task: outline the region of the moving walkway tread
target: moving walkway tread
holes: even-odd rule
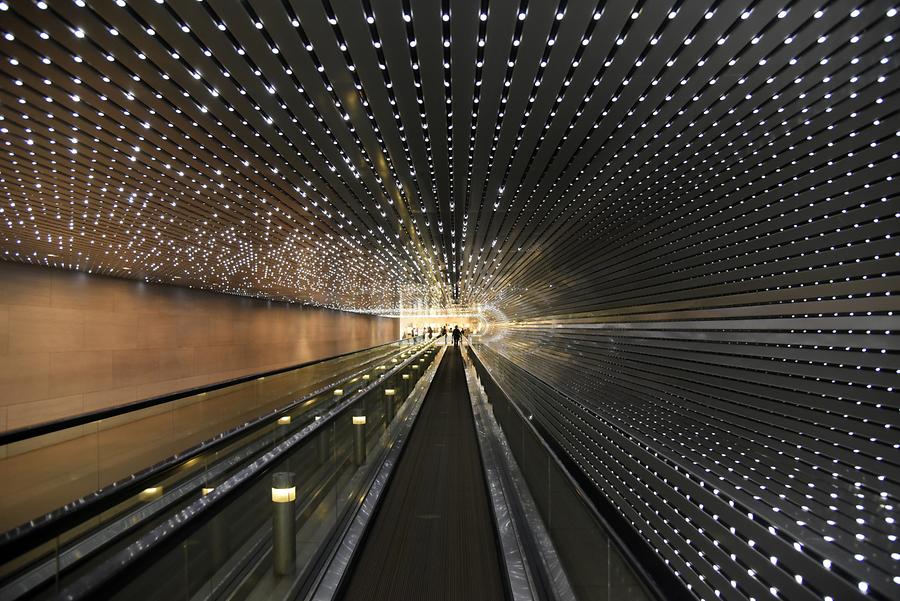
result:
[[[461,356],[458,347],[450,347],[443,358],[379,510],[374,518],[344,587],[342,598],[346,601],[365,600],[502,600],[506,595],[499,554],[479,452]]]

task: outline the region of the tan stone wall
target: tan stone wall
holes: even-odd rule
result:
[[[399,337],[398,320],[271,302],[59,270],[0,262],[0,432],[187,388],[372,346]]]

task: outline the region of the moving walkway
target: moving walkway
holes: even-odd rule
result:
[[[5,532],[0,538],[0,599],[14,599],[48,590],[55,592],[155,526],[181,511],[301,429],[372,387],[394,386],[398,394],[410,389],[423,370],[410,368],[410,364],[433,350],[422,340],[392,343],[337,357],[221,383],[21,431],[6,432],[0,438],[4,452],[0,467],[5,489],[0,506]],[[135,464],[144,469],[129,471]]]
[[[659,599],[658,586],[616,542],[573,480],[559,479],[563,489],[553,493],[572,516],[580,516],[579,536],[553,538],[527,479],[493,413],[498,401],[509,411],[515,405],[503,397],[471,347],[454,348],[419,340],[413,345],[386,345],[328,361],[263,375],[136,408],[136,412],[151,410],[151,416],[126,412],[111,417],[123,428],[160,416],[211,415],[218,399],[226,404],[242,395],[254,400],[219,423],[238,420],[237,424],[62,507],[11,530],[0,538],[0,599],[111,599],[593,599],[602,590],[630,591],[622,598]],[[582,583],[583,559],[566,541],[602,540],[617,556],[620,574],[600,583]]]

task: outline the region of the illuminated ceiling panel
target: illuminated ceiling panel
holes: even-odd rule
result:
[[[737,181],[749,172],[773,184],[803,161],[813,168],[826,165],[808,153],[890,116],[889,103],[859,112],[886,93],[894,20],[890,3],[713,1],[453,3],[378,0],[353,2],[232,2],[23,1],[3,4],[2,158],[3,229],[0,251],[5,259],[363,310],[389,309],[412,304],[482,303],[525,311],[553,298],[552,284],[564,285],[573,259],[613,249],[642,222],[691,219],[707,207],[740,205],[749,184]],[[748,195],[772,192],[762,185]]]

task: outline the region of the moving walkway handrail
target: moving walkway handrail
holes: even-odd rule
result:
[[[0,535],[0,564],[5,563],[73,528],[90,514],[94,515],[112,507],[147,487],[148,483],[166,477],[192,458],[217,449],[270,423],[277,417],[327,390],[352,379],[356,374],[352,373],[344,378],[312,391],[282,406],[225,431],[129,476],[8,531]],[[388,343],[301,364],[292,368],[286,368],[244,377],[169,395],[174,400],[209,390],[214,390],[253,379],[305,367],[338,358],[387,346],[399,342],[393,341]],[[136,410],[150,405],[135,407],[136,403],[128,405]]]
[[[411,339],[398,339],[369,347],[326,357],[272,370],[264,371],[165,394],[73,416],[6,431],[0,434],[0,446],[6,445],[92,422],[117,416],[179,400],[186,397],[214,391],[264,377],[272,376],[360,353],[403,342]],[[418,336],[411,340],[415,343],[425,336]]]
[[[430,345],[423,345],[415,354],[384,372],[367,386],[357,391],[286,439],[269,451],[214,488],[210,493],[195,501],[124,549],[104,562],[89,574],[81,578],[62,592],[62,598],[72,599],[103,598],[119,583],[125,583],[151,555],[173,547],[210,520],[230,502],[266,473],[267,469],[272,466],[295,446],[302,444],[354,406],[357,402],[374,390],[383,382],[409,365],[423,353]]]

